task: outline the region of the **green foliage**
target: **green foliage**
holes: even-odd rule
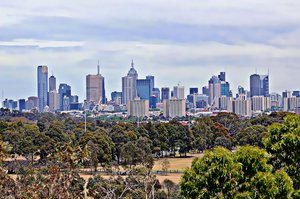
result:
[[[216,197],[229,198],[290,198],[294,191],[290,177],[283,171],[277,171],[274,173],[271,172],[273,166],[267,164],[268,158],[267,152],[256,147],[248,146],[239,148],[236,152],[233,153],[226,149],[221,147],[217,147],[212,151],[206,151],[203,157],[193,161],[191,169],[187,169],[181,179],[181,192],[184,197],[191,198],[212,198]]]
[[[289,175],[293,180],[295,188],[299,190],[300,184],[300,125],[300,117],[295,115],[288,115],[282,124],[274,124],[270,126],[267,136],[264,140],[264,144],[267,151],[272,155],[271,159],[272,163],[277,170],[282,168],[286,170]]]

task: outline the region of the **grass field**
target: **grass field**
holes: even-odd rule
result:
[[[188,154],[189,156],[185,158],[176,157],[174,158],[167,158],[170,163],[170,166],[168,170],[173,171],[179,171],[181,172],[185,170],[185,169],[190,167],[193,160],[198,157],[202,157],[204,155],[202,154]],[[162,159],[155,161],[154,168],[153,166],[153,171],[160,171],[162,170],[162,166],[161,163]]]
[[[185,169],[190,167],[193,160],[198,157],[202,157],[204,155],[202,154],[188,154],[188,157],[185,158],[181,157],[167,158],[170,163],[170,167],[167,170],[173,172],[166,175],[160,174],[156,174],[157,179],[162,183],[165,179],[167,179],[171,180],[175,183],[179,183],[180,182],[180,178],[182,174],[182,173]],[[158,160],[156,160],[154,165],[153,170],[154,172],[161,171],[162,171],[162,167],[161,163],[162,159]],[[86,180],[93,176],[90,175],[87,175],[81,174],[82,177]],[[16,175],[11,175],[11,176],[14,180],[16,177]],[[173,173],[174,171],[178,172],[180,173]],[[23,160],[23,159],[19,157],[18,159]],[[105,178],[109,176],[103,176]],[[83,169],[86,170],[91,170],[89,169]]]

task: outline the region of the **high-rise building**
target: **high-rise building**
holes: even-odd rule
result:
[[[219,107],[219,100],[218,100],[221,95],[221,83],[220,79],[216,76],[211,76],[213,77],[209,80],[208,84],[209,82],[209,104],[214,107]]]
[[[264,75],[254,74],[250,76],[250,95],[251,97],[256,96],[263,96],[268,97],[269,95],[269,77],[268,75]]]
[[[49,77],[49,92],[55,90],[56,90],[56,79],[53,75]]]
[[[37,78],[38,96],[38,110],[39,112],[43,112],[45,107],[48,103],[47,104],[48,92],[48,67],[46,66],[38,66],[37,71]]]
[[[184,87],[185,86],[177,85],[179,86],[174,86],[173,93],[174,91],[173,96],[174,98],[179,99],[183,99],[185,98]]]
[[[98,73],[95,75],[90,75],[90,74],[86,76],[86,96],[87,102],[93,102],[96,104],[105,104],[106,101],[105,96],[105,83],[104,78],[100,73],[100,67],[98,63]]]
[[[245,97],[246,96],[240,96],[239,98],[235,99],[230,98],[228,101],[227,108],[227,110],[241,116],[247,117],[251,117],[251,101],[250,99]]]
[[[178,117],[182,117],[186,116],[186,100],[184,99],[179,99],[171,98],[173,99],[165,100],[163,101],[164,107],[164,112],[163,110],[164,117],[168,117],[173,118]]]
[[[190,88],[190,95],[195,94],[193,93],[198,94],[198,88]]]
[[[260,82],[261,89],[261,93],[260,93],[262,96],[269,97],[269,75],[260,75],[260,79],[261,83]]]
[[[66,102],[66,99],[64,99],[66,96],[69,101],[71,97],[71,86],[70,86],[66,84],[63,83],[59,85],[59,92],[60,106],[60,110],[63,111],[67,109],[68,108],[63,106],[65,105],[63,104],[68,105]]]
[[[226,73],[224,72],[220,72],[220,75],[219,73],[218,77],[220,80],[221,81],[227,82],[226,81]]]
[[[255,112],[260,111],[258,112],[263,112],[271,109],[271,102],[270,97],[258,96],[253,96],[251,99],[251,110]]]
[[[152,96],[152,92],[154,88],[154,76],[149,75],[145,77],[147,78],[145,79],[150,80],[150,90]]]
[[[18,102],[19,111],[21,112],[25,110],[26,108],[26,103],[25,99],[19,99]]]
[[[164,87],[162,88],[161,89],[161,101],[164,102],[162,101],[166,100],[170,99],[170,91],[169,87]]]
[[[151,92],[152,92],[151,87],[151,80],[149,79],[138,79],[137,82],[137,91],[138,97],[142,100],[150,100]]]
[[[60,99],[58,94],[56,90],[52,90],[50,91],[49,92],[49,109],[52,113],[53,112],[60,110]]]
[[[129,100],[134,100],[137,96],[137,84],[138,74],[134,67],[134,64],[132,60],[131,67],[127,75],[128,76],[122,77],[122,102],[123,104],[127,104]]]
[[[140,117],[149,116],[149,101],[147,100],[142,100],[139,98],[137,98],[133,100],[129,100],[128,103],[127,107],[128,109],[128,115],[136,117]]]

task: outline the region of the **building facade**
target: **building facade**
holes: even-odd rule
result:
[[[128,114],[129,116],[138,117],[142,117],[149,116],[149,101],[147,100],[142,100],[139,98],[137,98],[133,100],[129,100],[127,106],[128,110]]]
[[[177,117],[182,117],[186,116],[186,101],[185,99],[181,99],[171,98],[173,99],[165,100],[164,100],[163,104],[164,108],[163,115],[164,113],[164,117],[174,118]]]
[[[47,98],[48,100],[48,67],[46,66],[38,66],[37,71],[37,78],[38,96],[38,111],[40,112],[44,112],[44,108],[46,107],[48,103]]]
[[[122,77],[122,103],[127,105],[129,100],[134,100],[137,96],[137,84],[138,74],[134,67],[134,64],[132,60],[131,67],[131,68],[127,74],[127,75],[128,76]]]

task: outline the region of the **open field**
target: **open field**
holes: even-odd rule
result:
[[[177,171],[181,172],[185,170],[185,169],[190,167],[193,160],[198,157],[202,157],[204,155],[202,154],[188,154],[188,157],[186,158],[174,157],[176,158],[166,158],[169,160],[170,164],[170,166],[168,170],[173,171]],[[161,163],[162,159],[155,161],[154,168],[153,166],[153,171],[160,171],[162,170],[162,166]]]
[[[180,172],[178,173],[169,173],[166,175],[159,174],[155,174],[157,178],[161,183],[166,179],[172,180],[174,183],[178,183],[180,182],[180,178],[182,174],[182,173],[185,169],[190,167],[192,162],[195,158],[201,157],[204,155],[202,154],[188,154],[188,157],[184,158],[185,157],[166,158],[169,160],[170,164],[170,166],[168,170],[172,172]],[[154,172],[161,171],[162,169],[161,163],[162,159],[155,161],[153,169]],[[92,175],[81,174],[81,178],[82,177],[87,181]],[[17,175],[9,175],[14,179],[16,179]],[[26,158],[18,157],[18,160],[22,160]],[[103,176],[104,178],[108,178],[110,176],[104,175]],[[82,169],[85,170],[91,170],[89,169]]]

